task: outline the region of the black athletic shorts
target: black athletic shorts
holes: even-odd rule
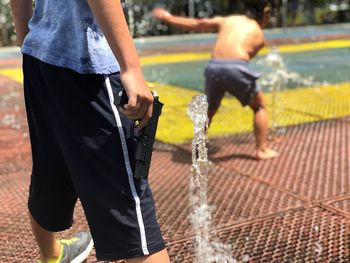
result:
[[[156,217],[154,202],[147,179],[133,179],[131,161],[136,144],[132,139],[126,139],[125,134],[134,123],[122,116],[114,105],[112,90],[122,85],[120,80],[119,73],[108,75],[80,74],[69,69],[53,66],[24,54],[23,61],[25,100],[31,140],[33,164],[28,205],[31,215],[43,228],[52,231],[63,231],[71,226],[74,207],[78,197],[82,203],[93,238],[98,260],[111,260],[140,257],[163,250],[165,246]]]

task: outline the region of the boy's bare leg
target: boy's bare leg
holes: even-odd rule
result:
[[[38,244],[40,250],[41,256],[41,261],[45,263],[46,262],[50,259],[52,260],[60,258],[59,257],[61,252],[61,248],[60,244],[56,241],[54,232],[47,231],[38,224],[30,214],[30,220],[32,228],[32,231]]]
[[[268,129],[268,115],[264,98],[263,94],[260,92],[258,92],[251,102],[249,106],[251,107],[254,112],[254,132],[256,140],[256,158],[259,160],[263,160],[273,158],[277,156],[277,152],[267,147]]]
[[[170,260],[166,249],[156,253],[149,256],[143,257],[127,260],[127,263],[170,263]]]
[[[215,114],[217,111],[217,109],[213,110],[208,110],[208,127],[209,127]]]
[[[216,114],[221,104],[222,98],[224,97],[224,93],[222,94],[217,94],[217,97],[211,102],[208,101],[209,105],[208,104],[208,109],[207,113],[208,117],[208,127],[209,127],[215,114]]]

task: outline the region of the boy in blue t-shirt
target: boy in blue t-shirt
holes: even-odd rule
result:
[[[28,203],[33,231],[41,252],[41,262],[83,262],[95,244],[97,259],[106,261],[126,259],[130,262],[145,262],[168,263],[169,259],[156,217],[154,203],[147,179],[134,179],[132,171],[135,142],[124,134],[134,126],[133,120],[140,120],[137,128],[142,129],[152,117],[153,97],[146,84],[132,39],[129,33],[120,1],[96,0],[36,0],[33,14],[32,0],[10,0],[19,44],[23,54],[24,92],[32,149],[33,166]],[[78,233],[73,239],[56,241],[55,232],[68,229],[72,223],[72,217],[77,198],[81,201],[92,233],[86,232]],[[119,109],[114,105],[114,94],[121,88],[125,89],[129,99],[126,105]]]

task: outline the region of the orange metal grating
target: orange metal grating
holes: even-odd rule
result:
[[[253,159],[254,142],[251,133],[210,140],[209,145],[210,158],[213,163],[210,169],[208,199],[213,208],[213,225],[217,231],[212,236],[232,246],[232,256],[239,260],[254,262],[350,262],[349,246],[350,192],[349,186],[350,174],[350,117],[341,118],[289,127],[275,134],[272,138],[271,145],[279,151],[280,155],[277,159],[259,163]],[[7,99],[0,100],[0,121],[10,116],[8,124],[0,124],[0,262],[34,262],[38,257],[38,251],[30,230],[26,204],[31,162],[30,150],[20,85],[4,78],[0,78],[0,96]],[[190,211],[188,204],[188,182],[191,175],[191,160],[190,145],[168,145],[157,141],[152,162],[150,179],[157,207],[159,221],[168,244],[172,262],[194,262],[193,234],[188,218]],[[88,229],[80,203],[75,214],[75,225],[66,233],[59,233],[61,237],[69,235],[78,230]],[[93,253],[87,262],[97,262]]]

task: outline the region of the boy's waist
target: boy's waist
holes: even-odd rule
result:
[[[209,62],[209,63],[220,64],[230,64],[243,65],[247,66],[248,64],[248,62],[244,60],[240,59],[226,59],[212,58]]]

